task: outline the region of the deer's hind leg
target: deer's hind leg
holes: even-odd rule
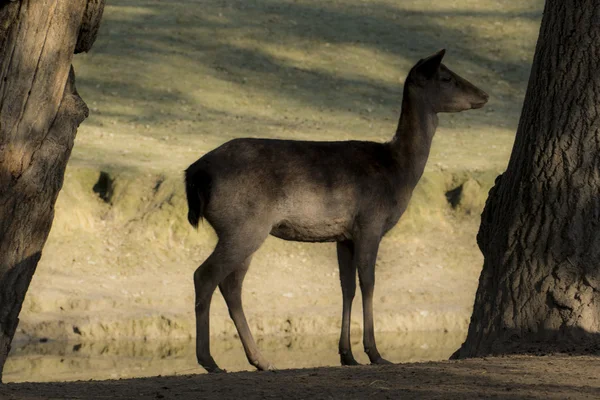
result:
[[[249,267],[252,255],[245,260],[243,266],[229,274],[220,284],[219,288],[227,304],[230,316],[234,322],[244,348],[248,361],[259,370],[273,370],[274,368],[262,355],[258,349],[248,325],[242,306],[242,286],[244,278]]]
[[[208,372],[223,372],[215,362],[210,353],[210,338],[209,315],[212,296],[217,286],[226,280],[230,275],[234,274],[231,279],[240,281],[240,295],[241,293],[241,281],[248,267],[251,256],[260,246],[267,237],[269,230],[249,227],[236,229],[235,235],[219,235],[219,241],[213,252],[208,258],[194,273],[194,282],[196,297],[195,303],[196,323],[196,352],[198,363],[204,367]],[[240,319],[238,310],[236,311],[236,318]],[[235,298],[231,298],[235,307]],[[232,283],[225,283],[226,288]]]
[[[352,353],[350,337],[350,328],[352,304],[356,290],[356,266],[353,261],[354,249],[354,244],[350,241],[337,242],[337,252],[341,285],[343,297],[343,304],[342,323],[339,344],[339,348],[340,360],[342,365],[359,365]]]

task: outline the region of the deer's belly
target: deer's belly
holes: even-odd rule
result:
[[[350,234],[346,218],[331,218],[324,221],[296,220],[283,220],[274,225],[270,233],[271,235],[285,240],[307,242],[334,242],[346,240],[350,238]]]

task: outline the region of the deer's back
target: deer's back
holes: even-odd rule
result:
[[[273,235],[286,239],[304,241],[335,241],[350,237],[355,219],[363,213],[365,218],[385,218],[390,216],[378,215],[396,204],[394,172],[397,168],[391,152],[385,144],[357,141],[325,142],[255,139],[235,139],[206,154],[191,167],[202,170],[210,175],[212,184],[206,218],[219,233],[220,226],[224,229],[231,225],[231,221],[241,219],[258,223],[271,224]]]

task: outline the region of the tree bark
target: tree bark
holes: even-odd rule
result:
[[[484,264],[480,279],[467,339],[453,357],[458,358],[517,352],[599,352],[600,334],[600,67],[600,0],[547,0],[526,95],[512,155],[506,172],[498,178],[487,199],[477,240],[484,257]]]
[[[50,0],[32,0],[12,1],[0,0],[0,378],[18,322],[18,316],[27,290],[51,227],[56,199],[63,182],[64,172],[73,144],[77,127],[88,116],[88,109],[76,91],[74,73],[71,63],[74,51],[87,51],[95,40],[105,0],[72,1]]]

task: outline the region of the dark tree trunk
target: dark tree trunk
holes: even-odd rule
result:
[[[507,170],[496,182],[489,195],[484,212],[477,241],[485,258],[467,338],[453,357],[458,358],[517,352],[543,352],[566,351],[598,352],[600,331],[600,0],[547,0],[527,92],[512,154]]]
[[[14,1],[0,0],[0,378],[18,322],[18,316],[28,287],[38,262],[52,223],[55,201],[63,182],[64,171],[72,148],[77,126],[87,117],[88,109],[76,92],[71,62],[74,52],[88,51],[94,41],[104,6],[104,0],[70,1],[56,0]]]

